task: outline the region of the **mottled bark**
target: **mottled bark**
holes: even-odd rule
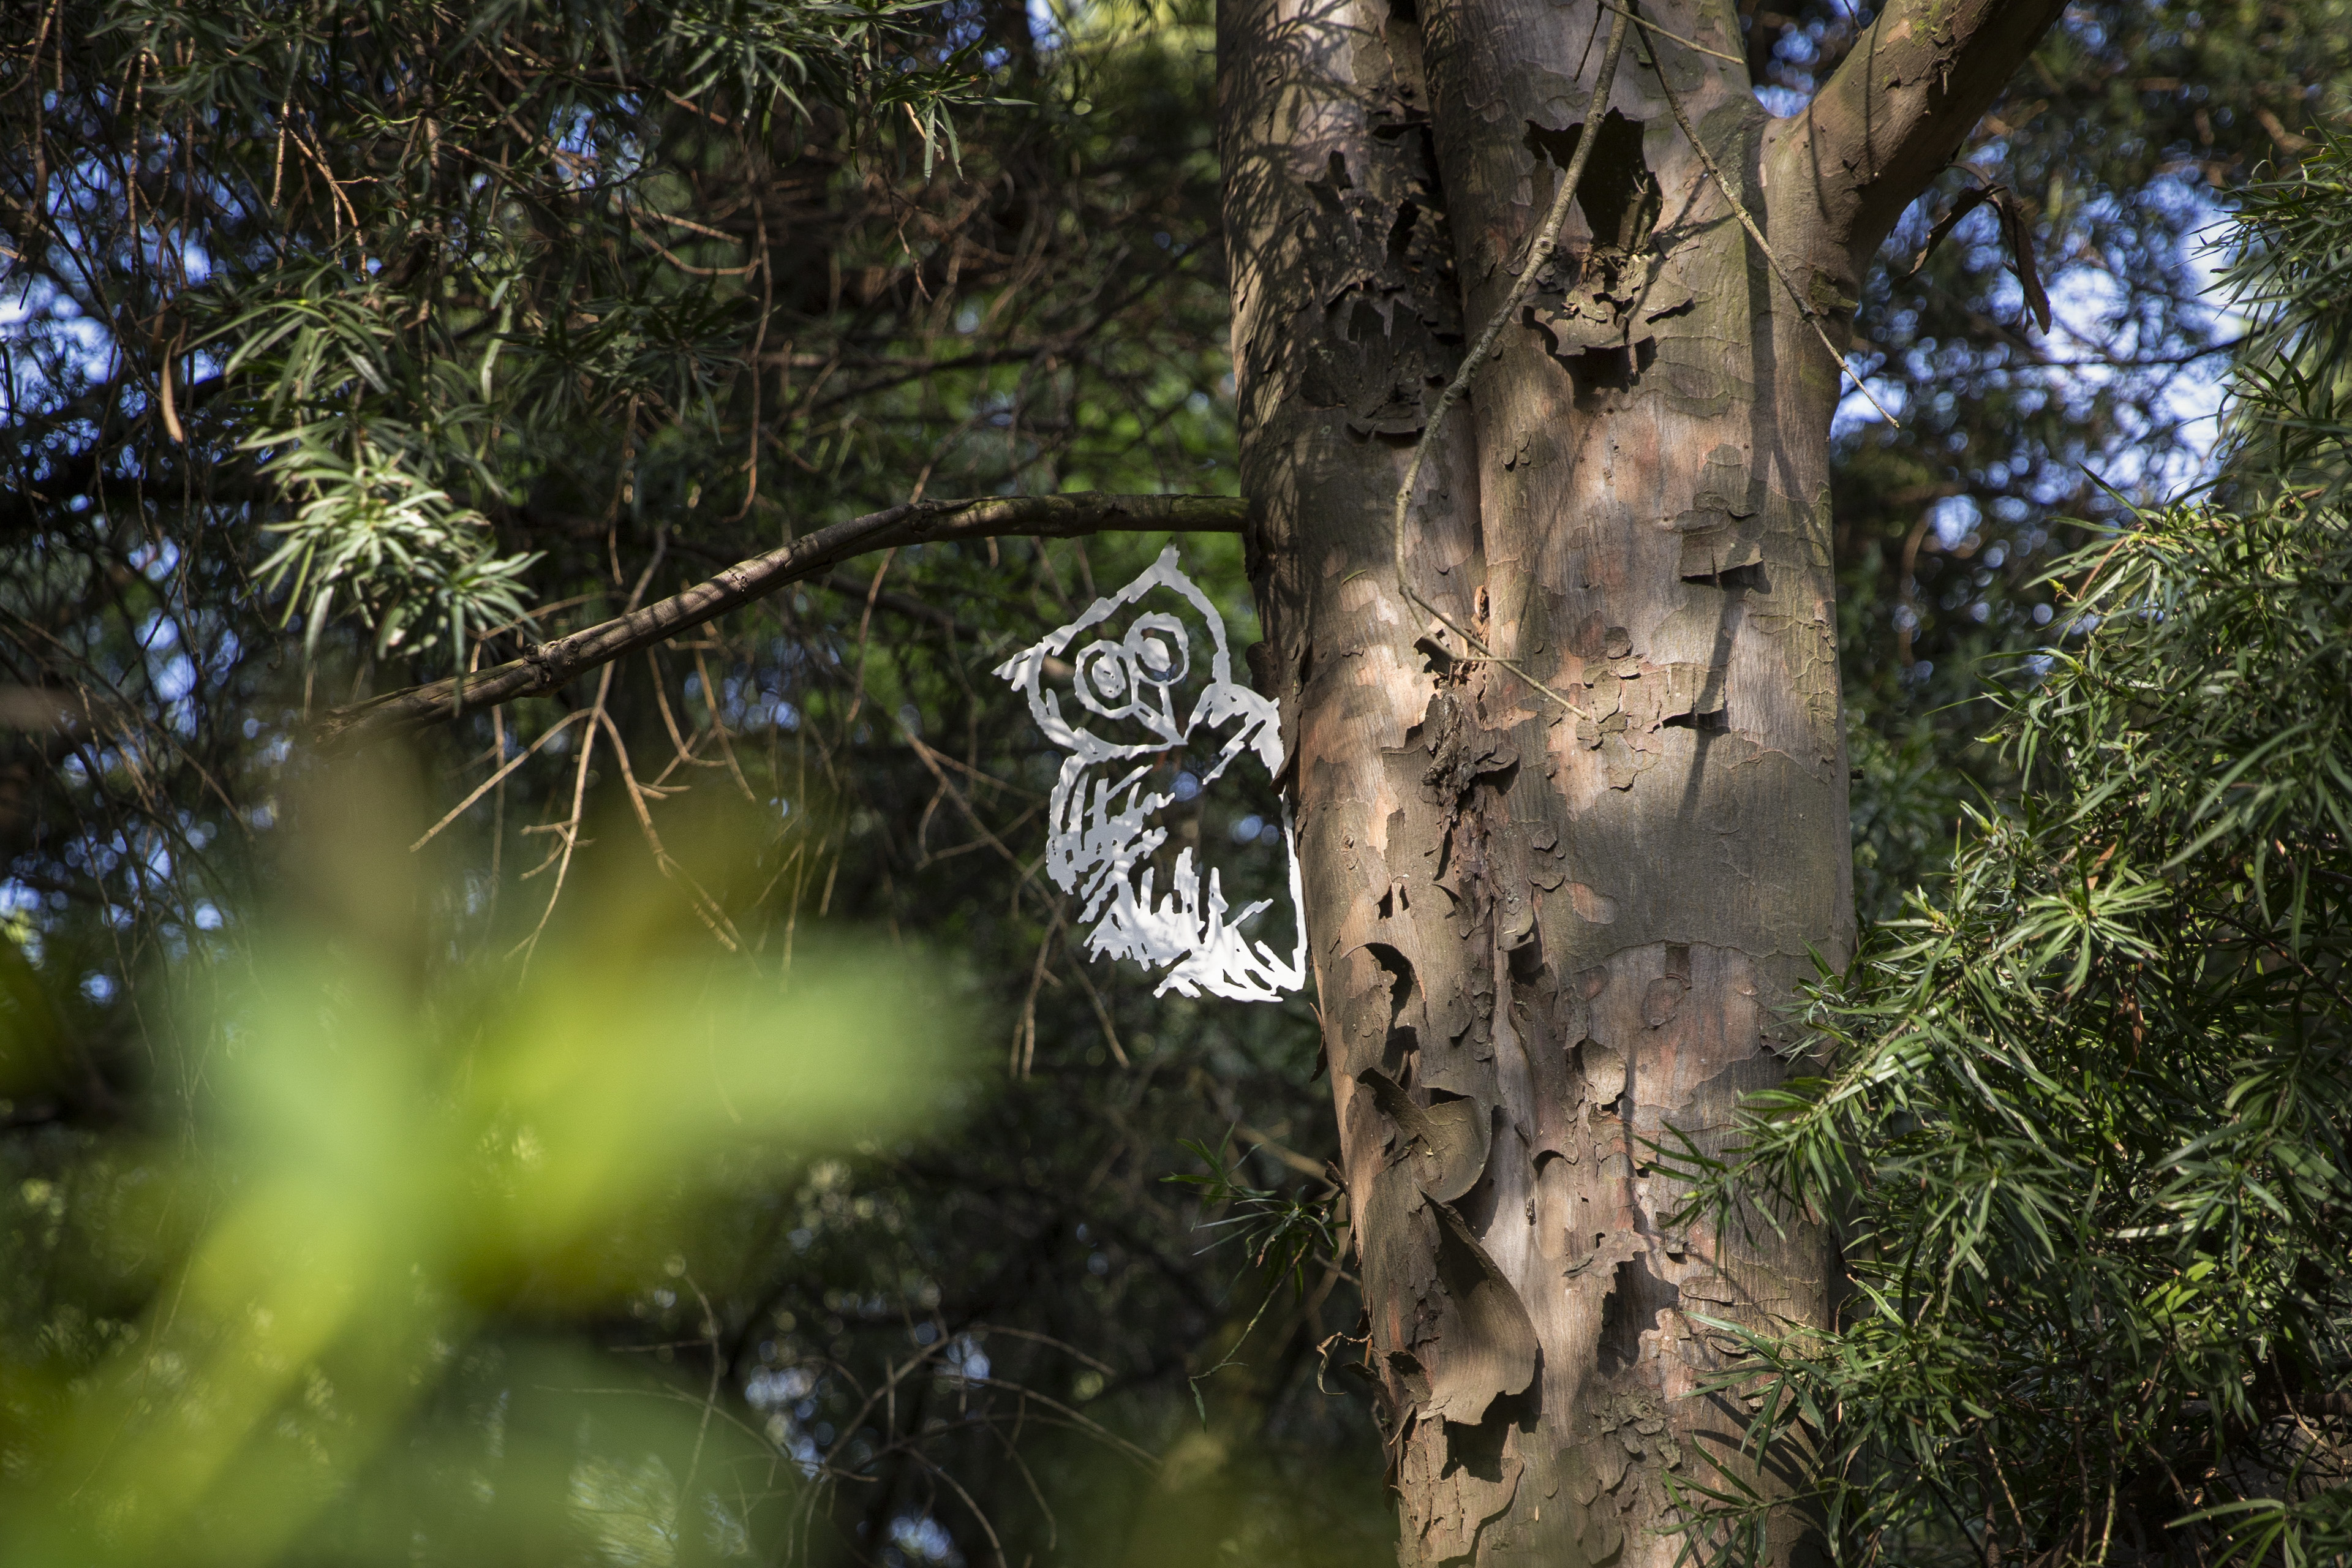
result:
[[[1775,121],[1752,98],[1729,0],[1651,5],[1643,16],[1728,59],[1657,36],[1627,56],[1599,129],[1581,125],[1608,15],[1591,0],[1237,0],[1220,13],[1221,113],[1245,491],[1257,503],[1252,561],[1267,639],[1252,664],[1284,710],[1325,1037],[1370,1314],[1365,1363],[1381,1386],[1407,1563],[1671,1563],[1672,1481],[1734,1458],[1745,1409],[1693,1391],[1732,1346],[1702,1318],[1760,1326],[1822,1321],[1832,1282],[1817,1229],[1669,1227],[1678,1194],[1645,1150],[1673,1133],[1718,1150],[1742,1094],[1779,1082],[1795,1038],[1780,1010],[1817,955],[1842,963],[1853,948],[1851,868],[1828,511],[1828,437],[1841,372],[1821,332],[1843,345],[1866,257],[2056,13],[2054,3],[1895,5],[1802,117]],[[1472,330],[1504,300],[1559,174],[1583,134],[1599,135],[1561,251],[1444,430],[1422,480],[1401,565],[1416,592],[1574,704],[1573,711],[1485,658],[1401,595],[1387,510],[1413,441]],[[1793,299],[1676,126],[1670,91],[1771,242]],[[1787,1518],[1769,1544],[1776,1562],[1804,1553],[1803,1522]]]

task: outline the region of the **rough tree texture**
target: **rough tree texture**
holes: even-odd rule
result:
[[[1688,1395],[1729,1346],[1697,1320],[1821,1321],[1832,1286],[1826,1241],[1811,1229],[1669,1230],[1675,1194],[1644,1158],[1667,1128],[1717,1147],[1740,1095],[1779,1080],[1791,1037],[1776,1011],[1819,954],[1842,963],[1854,939],[1828,509],[1828,435],[1840,374],[1814,323],[1844,343],[1862,267],[2057,13],[2055,2],[1894,4],[1802,116],[1776,121],[1756,103],[1743,67],[1660,37],[1628,48],[1559,256],[1445,428],[1423,476],[1402,566],[1417,592],[1574,702],[1572,712],[1472,651],[1400,595],[1388,509],[1412,446],[1474,329],[1498,307],[1580,135],[1608,15],[1595,1],[1225,0],[1219,21],[1221,113],[1245,491],[1256,500],[1253,570],[1267,637],[1251,662],[1284,709],[1325,1036],[1370,1310],[1367,1365],[1382,1387],[1406,1563],[1671,1563],[1667,1473],[1703,1474],[1698,1447],[1729,1457],[1744,1411]],[[1643,16],[1725,56],[1743,52],[1733,5],[1675,0]],[[1804,297],[1793,301],[1676,126],[1671,89]],[[1782,1563],[1805,1553],[1801,1523],[1788,1520],[1771,1549]]]

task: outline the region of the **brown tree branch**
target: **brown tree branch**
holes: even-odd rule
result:
[[[528,649],[521,658],[464,678],[462,693],[455,678],[396,691],[329,713],[316,728],[316,739],[327,749],[346,750],[559,687],[578,677],[860,554],[900,545],[1000,536],[1074,537],[1108,531],[1240,531],[1248,504],[1238,497],[1084,494],[908,502],[818,531],[761,555],[730,565],[711,579],[660,602]]]
[[[1773,190],[1776,199],[1812,199],[1830,236],[1863,266],[1906,207],[1958,153],[1969,133],[2063,8],[2063,0],[1892,0],[1805,110],[1790,151],[1801,162],[1800,183],[1810,186],[1803,197]]]

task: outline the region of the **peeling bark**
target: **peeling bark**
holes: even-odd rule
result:
[[[1854,942],[1828,510],[1828,433],[1841,376],[1819,333],[1843,342],[1866,256],[2056,13],[2054,3],[1894,5],[1804,116],[1776,121],[1756,104],[1743,67],[1659,37],[1628,54],[1598,130],[1580,124],[1605,13],[1596,0],[1228,0],[1219,16],[1221,121],[1253,578],[1267,635],[1252,668],[1282,707],[1318,984],[1370,1320],[1365,1364],[1381,1386],[1406,1563],[1672,1563],[1673,1482],[1734,1457],[1745,1410],[1693,1392],[1734,1346],[1702,1319],[1763,1326],[1822,1321],[1830,1286],[1824,1240],[1803,1224],[1727,1235],[1664,1226],[1680,1195],[1646,1152],[1669,1133],[1718,1152],[1742,1095],[1779,1082],[1794,1040],[1780,1010],[1818,954],[1842,963]],[[1563,243],[1424,467],[1402,563],[1385,522],[1412,446],[1465,342],[1515,287],[1514,265],[1582,136],[1598,136]],[[1740,30],[1726,0],[1646,6],[1659,26],[1737,58]],[[1792,300],[1677,128],[1671,91],[1802,295]],[[1396,588],[1400,565],[1416,593],[1575,705],[1572,712],[1413,610]],[[1784,1519],[1771,1544],[1776,1562],[1808,1552],[1802,1521]]]

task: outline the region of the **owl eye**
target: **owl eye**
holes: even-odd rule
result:
[[[1172,615],[1157,613],[1139,616],[1125,637],[1123,646],[1139,681],[1163,688],[1182,679],[1189,668],[1189,635],[1181,621]]]
[[[1077,674],[1074,684],[1076,695],[1087,709],[1108,719],[1124,717],[1133,709],[1135,679],[1129,650],[1118,644],[1098,640],[1081,651],[1076,660]]]

